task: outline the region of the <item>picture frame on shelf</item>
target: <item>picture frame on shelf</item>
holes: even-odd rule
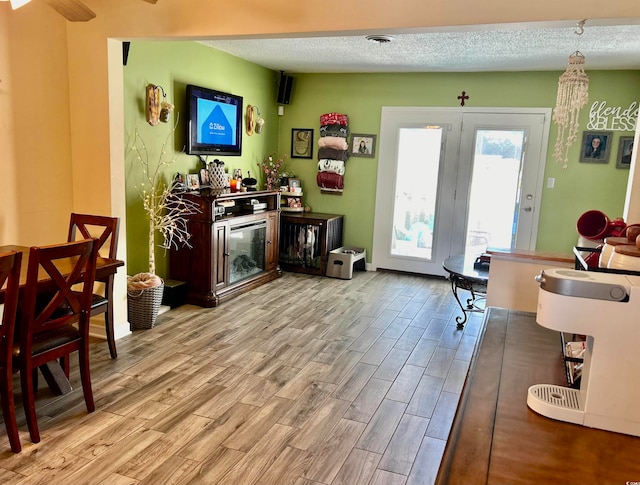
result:
[[[356,134],[352,134],[352,139],[350,151],[350,156],[357,157],[374,158],[375,156],[376,138],[377,136],[373,134]]]
[[[619,138],[619,143],[618,152],[616,160],[616,168],[629,169],[632,157],[634,137],[632,136],[624,136]]]
[[[581,150],[580,162],[585,163],[595,163],[604,164],[608,163],[613,136],[613,132],[609,131],[583,131]]]
[[[201,169],[200,170],[200,187],[207,187],[211,186],[210,173],[208,169],[203,168]]]
[[[188,173],[190,174],[186,174],[186,182],[187,190],[199,190],[200,188],[200,181],[199,174],[194,174]]]
[[[301,188],[301,183],[300,179],[294,178],[289,178],[288,181],[289,192],[294,192],[293,188],[294,189],[297,188]]]
[[[291,142],[291,158],[298,158],[309,159],[313,158],[313,147],[314,129],[305,129],[295,128],[292,129]]]

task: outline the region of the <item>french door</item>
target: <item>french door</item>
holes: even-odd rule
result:
[[[550,116],[550,109],[455,110],[418,108],[385,108],[382,112],[372,263],[374,267],[429,274],[444,274],[442,263],[449,255],[481,253],[487,246],[526,249],[535,249],[538,218],[538,202],[541,195]]]

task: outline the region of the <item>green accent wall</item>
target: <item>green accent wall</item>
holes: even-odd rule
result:
[[[316,140],[319,134],[319,115],[328,112],[337,111],[348,115],[350,131],[354,133],[379,134],[382,106],[460,107],[457,97],[463,90],[471,97],[466,102],[466,107],[542,107],[551,108],[555,107],[558,79],[562,72],[493,72],[489,73],[418,73],[382,74],[295,74],[291,105],[286,107],[282,122],[279,143],[282,150],[290,146],[291,128],[314,128]],[[569,154],[569,166],[565,171],[552,157],[557,131],[552,123],[546,165],[536,250],[570,253],[577,240],[576,221],[583,212],[592,209],[601,210],[611,218],[622,217],[627,180],[629,171],[615,167],[619,136],[632,136],[633,132],[615,132],[612,153],[608,164],[593,164],[579,163],[581,134]],[[346,164],[345,188],[342,196],[321,194],[315,183],[317,142],[313,160],[293,159],[292,167],[302,180],[305,201],[314,211],[345,214],[345,245],[366,247],[370,262],[373,235],[377,158],[350,158]],[[608,106],[621,106],[625,108],[640,98],[640,71],[588,71],[590,78],[590,103],[581,112],[581,126],[586,127],[591,102],[606,101]],[[546,179],[555,177],[555,189],[546,189]]]
[[[378,158],[350,158],[346,165],[345,189],[342,195],[322,194],[316,184],[319,119],[321,114],[334,111],[348,114],[351,133],[379,134],[382,106],[458,107],[458,96],[463,90],[470,96],[465,105],[469,107],[554,107],[560,72],[429,73],[373,74],[295,74],[290,106],[284,106],[284,116],[277,116],[277,73],[194,42],[133,42],[125,72],[125,105],[127,137],[131,138],[137,126],[147,145],[157,148],[172,129],[167,123],[151,127],[145,121],[144,102],[145,86],[150,83],[161,85],[180,114],[184,111],[185,86],[190,83],[243,95],[245,104],[257,105],[266,121],[264,134],[243,137],[243,157],[221,157],[230,169],[238,168],[255,173],[257,163],[271,153],[291,154],[291,128],[314,129],[314,159],[288,159],[284,167],[301,179],[304,193],[303,202],[315,212],[345,214],[344,245],[365,247],[371,260],[376,183]],[[570,252],[578,237],[575,226],[578,217],[587,210],[599,209],[612,218],[622,216],[629,170],[615,168],[619,136],[633,136],[633,131],[614,133],[611,155],[608,164],[579,163],[581,132],[569,155],[569,167],[565,171],[552,157],[557,131],[552,123],[548,150],[537,243],[537,250]],[[595,101],[606,101],[608,106],[627,107],[640,97],[640,71],[588,71],[590,82],[590,102],[581,114],[581,126],[586,127],[590,105]],[[129,153],[127,159],[127,256],[132,273],[146,270],[147,225],[141,202],[135,191],[136,168]],[[201,165],[197,158],[180,153],[185,142],[183,119],[179,125],[172,144],[176,162],[167,171],[167,179],[177,172],[195,172]],[[157,254],[157,273],[168,278],[166,258],[162,249]],[[555,177],[555,189],[546,189],[546,179]]]
[[[133,142],[135,131],[139,132],[148,150],[150,161],[159,161],[163,142],[169,137],[168,149],[162,159],[170,163],[164,170],[166,183],[170,183],[176,173],[198,173],[203,166],[198,157],[185,154],[186,138],[186,84],[193,84],[242,96],[245,109],[248,104],[258,107],[262,116],[266,120],[262,134],[247,136],[243,121],[242,157],[208,156],[209,161],[218,158],[225,162],[225,166],[231,173],[238,167],[246,177],[248,170],[254,177],[258,170],[257,164],[270,154],[276,151],[279,128],[275,102],[278,76],[272,71],[195,42],[133,42],[131,45],[127,64],[124,68],[125,136],[127,151],[125,158],[127,222],[127,260],[130,274],[148,271],[148,220],[136,187],[142,183],[140,166],[130,148]],[[148,84],[160,85],[164,90],[167,101],[176,106],[169,122],[151,126],[146,121],[145,102],[146,88]],[[156,274],[168,278],[168,255],[163,248],[156,248]]]

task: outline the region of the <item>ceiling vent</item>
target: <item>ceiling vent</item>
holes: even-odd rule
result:
[[[392,36],[386,35],[366,35],[366,40],[374,42],[380,44],[386,44],[392,42],[394,38]]]

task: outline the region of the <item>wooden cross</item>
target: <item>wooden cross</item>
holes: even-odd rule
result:
[[[469,96],[465,94],[467,93],[464,91],[462,91],[461,95],[458,96],[457,99],[461,100],[460,103],[461,107],[465,105],[465,100],[469,99]]]

